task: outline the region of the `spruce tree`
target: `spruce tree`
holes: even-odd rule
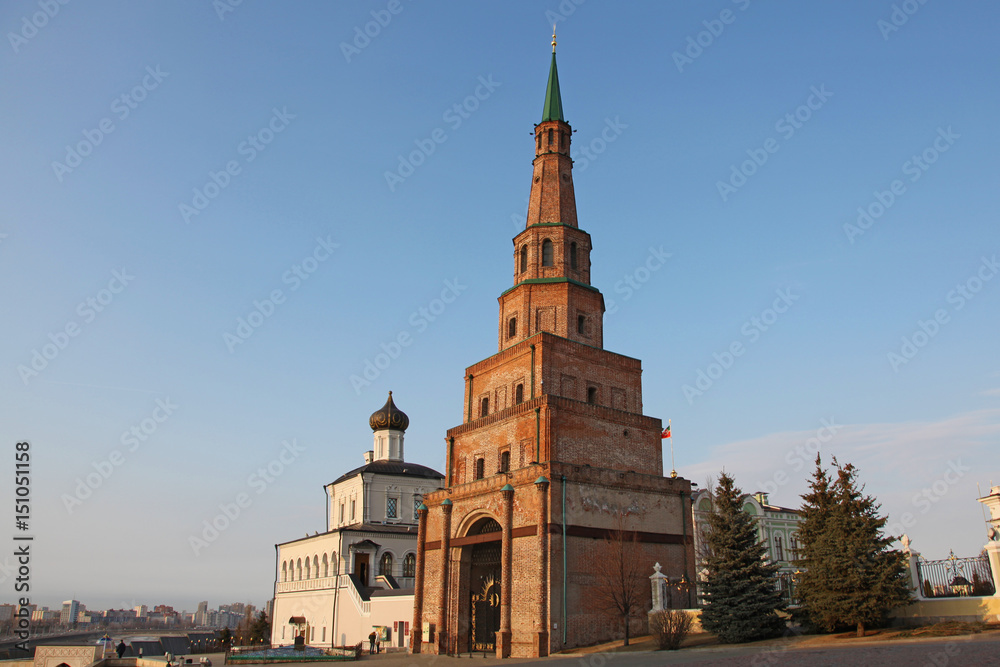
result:
[[[766,546],[759,540],[754,519],[742,510],[743,498],[732,477],[722,472],[714,493],[714,507],[708,516],[709,532],[707,537],[711,551],[705,560],[706,578],[703,584],[704,607],[701,614],[702,626],[725,643],[739,643],[772,637],[781,633],[786,625],[775,611],[784,609],[785,602],[777,586],[777,565],[766,562]]]
[[[864,636],[865,627],[883,621],[888,611],[911,600],[906,560],[902,553],[888,547],[897,539],[882,532],[888,518],[879,514],[880,505],[857,484],[858,471],[851,463],[841,467],[834,458],[838,478],[831,482],[817,457],[817,466],[811,486],[811,493],[804,496],[804,520],[799,528],[800,554],[798,565],[805,570],[799,588],[799,593],[810,617],[816,625],[828,631],[844,626],[856,627],[858,636]]]

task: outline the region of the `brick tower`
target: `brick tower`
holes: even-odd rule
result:
[[[604,302],[601,292],[591,284],[591,236],[578,227],[570,152],[572,129],[563,116],[553,40],[553,53],[541,122],[536,125],[532,181],[526,228],[514,237],[514,285],[499,297],[498,353],[466,369],[463,424],[447,431],[446,488],[426,495],[420,508],[412,651],[443,653],[495,650],[498,657],[534,657],[616,636],[614,624],[596,608],[594,564],[613,528],[637,531],[644,571],[651,573],[657,561],[671,580],[693,579],[693,555],[689,480],[663,476],[660,419],[642,415],[641,361],[602,349]]]

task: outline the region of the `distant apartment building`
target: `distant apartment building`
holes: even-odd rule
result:
[[[78,622],[82,606],[80,602],[76,600],[63,601],[60,619],[60,623],[64,625],[71,625]]]
[[[148,605],[139,605],[134,607],[134,609],[137,618],[145,618],[148,614]]]
[[[60,611],[56,610],[51,610],[47,607],[42,607],[41,609],[37,609],[33,612],[31,617],[33,622],[57,622],[60,618]]]

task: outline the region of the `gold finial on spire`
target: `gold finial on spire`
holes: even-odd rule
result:
[[[553,53],[557,52],[556,51],[556,47],[557,43],[556,38],[556,25],[554,22],[553,27],[552,42],[551,42]]]

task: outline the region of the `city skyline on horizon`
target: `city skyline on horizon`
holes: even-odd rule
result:
[[[696,7],[631,6],[628,11],[598,3],[486,3],[442,9],[394,1],[326,7],[304,2],[283,8],[185,3],[163,7],[65,5],[26,38],[35,3],[0,9],[7,43],[0,65],[16,94],[0,103],[12,132],[2,138],[7,209],[0,217],[0,279],[7,285],[0,376],[4,440],[31,443],[32,602],[59,597],[116,609],[134,597],[188,609],[180,600],[251,599],[260,610],[274,593],[274,545],[325,530],[322,487],[361,463],[372,442],[367,420],[389,391],[411,419],[405,459],[443,471],[444,430],[462,422],[463,369],[496,351],[496,297],[513,284],[510,240],[524,224],[534,123],[539,121],[555,16],[563,108],[574,129],[574,175],[580,226],[593,236],[593,284],[605,294],[605,348],[643,361],[646,413],[672,422],[663,462],[702,487],[725,468],[744,492],[765,491],[778,506],[798,507],[817,454],[856,464],[868,491],[926,558],[975,555],[986,538],[976,497],[1000,481],[995,453],[1000,431],[1000,367],[993,345],[1000,317],[992,146],[1000,140],[993,118],[1000,109],[988,29],[999,10],[985,1],[958,8],[928,4],[896,26],[890,4],[776,8],[740,0]],[[0,556],[0,589],[11,594],[10,563]],[[76,577],[63,565],[69,552],[88,576]]]

